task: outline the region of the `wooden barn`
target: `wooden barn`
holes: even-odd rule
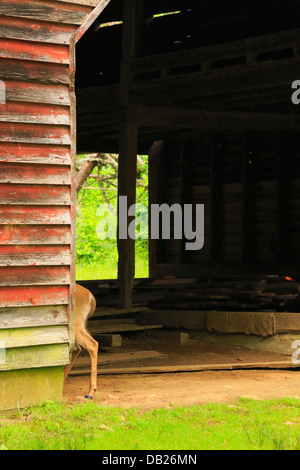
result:
[[[137,154],[149,154],[150,203],[205,204],[205,242],[202,250],[186,251],[184,240],[150,240],[150,279],[137,283],[134,278],[134,240],[119,240],[119,280],[112,288],[120,308],[129,309],[136,305],[134,295],[150,294],[148,320],[157,320],[168,326],[187,327],[186,320],[197,317],[196,326],[211,331],[269,336],[284,332],[300,333],[297,305],[300,253],[300,153],[298,143],[300,108],[292,101],[293,85],[300,77],[300,56],[299,1],[293,0],[0,0],[0,83],[5,89],[5,103],[0,104],[0,349],[0,410],[22,407],[47,398],[59,398],[62,394],[64,365],[68,364],[74,339],[75,245],[75,151],[84,153],[107,152],[119,154],[119,195],[127,195],[129,206],[135,202]],[[98,283],[86,282],[100,301],[103,297]],[[242,318],[244,327],[236,320]]]
[[[63,368],[69,361],[70,347],[74,341],[75,233],[74,178],[74,160],[76,149],[75,95],[74,91],[75,69],[75,44],[109,1],[85,0],[42,1],[38,0],[0,0],[0,78],[6,89],[6,102],[0,105],[0,316],[0,337],[2,348],[0,371],[0,409],[9,409],[27,405],[49,397],[60,397],[62,393]]]

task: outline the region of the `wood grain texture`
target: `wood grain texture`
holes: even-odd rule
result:
[[[70,123],[70,112],[68,107],[60,106],[56,106],[48,104],[36,104],[28,103],[6,102],[6,104],[0,104],[0,122],[24,123],[58,125],[63,125],[68,126]]]
[[[61,126],[41,125],[0,122],[0,142],[24,143],[33,144],[37,144],[70,145],[70,136],[68,127]]]
[[[31,144],[0,143],[0,162],[7,162],[23,164],[31,163],[38,164],[66,165],[70,166],[71,162],[70,150],[69,147],[59,146],[53,146],[43,145],[43,146]]]
[[[70,285],[70,271],[68,266],[62,266],[30,267],[18,267],[15,266],[11,267],[0,267],[0,286],[19,286],[42,285]]]
[[[75,306],[76,284],[76,207],[77,203],[76,184],[76,163],[77,147],[76,149],[77,137],[76,110],[75,79],[76,69],[76,57],[75,36],[73,36],[70,45],[70,99],[71,105],[70,109],[71,115],[71,120],[70,133],[71,139],[70,152],[72,164],[71,163],[72,177],[72,182],[70,194],[71,198],[71,208],[70,212],[71,222],[71,239],[70,250],[71,254],[70,275],[69,302],[67,313],[68,313],[69,323],[69,330],[70,350],[74,348],[75,342]]]
[[[60,45],[44,43],[37,43],[34,41],[31,42],[12,39],[0,39],[0,58],[16,59],[32,61],[46,62],[50,63],[67,64],[69,63],[69,49],[67,45]]]
[[[37,207],[29,206],[12,206],[0,205],[0,224],[17,225],[37,225],[41,224],[46,225],[70,225],[71,220],[70,217],[70,211],[69,207],[35,206]]]
[[[0,247],[0,266],[53,266],[70,265],[70,250],[69,246],[44,246],[46,245],[36,246],[5,245]]]
[[[51,326],[37,327],[21,328],[4,330],[0,330],[0,339],[5,345],[6,350],[12,348],[18,348],[26,346],[34,346],[48,344],[57,344],[68,343],[68,329],[66,325],[60,326]]]
[[[70,205],[70,188],[67,186],[56,185],[51,186],[10,184],[0,184],[0,204],[3,205],[12,204],[21,205],[53,205],[51,206],[60,205]]]
[[[68,85],[69,81],[69,71],[67,65],[36,62],[31,62],[23,60],[3,58],[0,58],[0,78],[3,80],[13,80],[30,81],[54,84],[64,84]]]
[[[66,305],[49,305],[51,306],[46,306],[9,308],[2,308],[0,315],[0,329],[25,328],[25,327],[40,326],[55,325],[68,324],[67,307]]]
[[[54,305],[67,305],[69,302],[69,288],[66,286],[40,286],[36,287],[0,287],[0,308],[11,307],[39,306]]]
[[[29,19],[20,19],[13,17],[6,17],[2,16],[0,19],[0,37],[10,39],[26,41],[44,42],[56,44],[69,44],[71,36],[74,32],[74,26],[50,23],[46,23],[42,21],[33,21]]]
[[[6,353],[6,364],[0,364],[0,371],[16,370],[23,369],[29,369],[62,365],[65,365],[69,363],[69,349],[68,344],[60,344],[56,345],[46,345],[17,348],[8,349]]]
[[[71,173],[69,167],[65,166],[51,165],[21,165],[17,163],[0,163],[0,183],[15,184],[24,184],[67,185],[71,185]]]
[[[65,365],[69,362],[69,347],[74,318],[70,316],[74,309],[73,299],[75,292],[75,266],[71,267],[75,254],[75,202],[74,179],[76,147],[76,122],[74,85],[75,75],[75,43],[74,34],[79,27],[86,25],[90,14],[97,5],[101,4],[102,9],[108,2],[97,0],[0,0],[0,80],[4,80],[6,85],[6,105],[0,105],[0,339],[6,343],[6,363],[0,366],[1,371]]]
[[[14,101],[21,103],[33,103],[52,104],[64,106],[70,106],[69,88],[65,85],[56,85],[33,83],[28,82],[5,80],[6,92],[6,102]]]
[[[90,8],[80,4],[69,4],[65,2],[58,2],[43,0],[45,1],[31,0],[23,0],[20,2],[17,0],[2,0],[0,7],[0,14],[4,16],[46,21],[46,22],[63,23],[75,25],[81,25],[84,21],[90,12]]]
[[[69,245],[71,242],[70,226],[47,226],[40,225],[36,226],[24,225],[0,225],[0,245],[62,245],[66,244]]]
[[[96,7],[100,2],[100,0],[57,0],[57,2],[66,3],[68,3],[82,5],[93,7]]]

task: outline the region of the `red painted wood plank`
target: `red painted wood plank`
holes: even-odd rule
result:
[[[0,266],[53,266],[70,265],[70,248],[67,246],[33,246],[1,245],[0,248]]]
[[[70,281],[69,267],[56,267],[0,267],[0,286],[11,286],[54,285],[69,285]]]
[[[56,0],[56,1],[68,3],[74,3],[87,6],[96,7],[101,0]]]
[[[61,24],[46,23],[42,21],[34,21],[26,19],[20,19],[12,17],[6,17],[2,16],[0,19],[0,37],[14,39],[31,40],[57,44],[69,44],[71,36],[74,32],[74,26]]]
[[[0,204],[32,205],[70,205],[71,202],[70,197],[70,186],[42,186],[11,184],[0,184]]]
[[[17,81],[5,80],[6,92],[6,102],[13,101],[31,103],[35,103],[52,104],[68,106],[70,105],[70,97],[68,85],[56,85]]]
[[[0,206],[0,224],[18,225],[37,225],[41,224],[46,225],[70,225],[71,221],[70,207],[58,207],[38,206],[34,207],[18,206]]]
[[[70,131],[69,127],[61,126],[40,125],[12,123],[0,123],[0,142],[28,143],[39,144],[70,145]]]
[[[56,165],[51,166],[49,165],[24,165],[17,163],[0,163],[0,183],[27,184],[36,184],[69,185],[71,184],[71,171],[69,167]]]
[[[0,14],[7,16],[11,16],[25,18],[30,18],[34,20],[40,20],[58,23],[64,23],[78,25],[82,24],[90,12],[92,8],[81,5],[56,2],[44,0],[43,1],[37,0],[22,0],[22,3],[18,0],[1,0],[0,9]]]
[[[11,102],[7,102],[4,104],[0,104],[0,122],[32,123],[37,124],[61,125],[70,126],[70,111],[69,107],[46,104],[21,103]]]
[[[15,59],[0,59],[0,78],[3,80],[37,81],[37,82],[53,84],[67,84],[70,82],[69,69],[68,65],[37,62],[31,62]]]
[[[66,286],[41,286],[37,287],[0,287],[0,308],[8,307],[48,305],[53,305],[68,304],[69,300],[69,288]]]
[[[45,226],[41,225],[37,226],[17,225],[0,225],[0,245],[37,245],[41,244],[48,245],[56,245],[71,244],[70,226]]]
[[[8,143],[0,143],[0,162],[31,163],[53,164],[64,165],[70,165],[71,163],[70,147],[41,146],[37,145]]]
[[[65,45],[60,45],[41,43],[10,39],[0,39],[0,57],[3,58],[17,59],[35,61],[39,61],[52,63],[69,64],[69,47]],[[32,39],[34,42],[34,37]]]

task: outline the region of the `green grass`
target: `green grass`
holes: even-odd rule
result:
[[[117,257],[113,257],[109,260],[104,260],[101,262],[77,262],[76,267],[76,280],[84,280],[117,279],[118,267],[118,262]],[[138,253],[136,254],[135,271],[135,278],[145,278],[149,277],[149,272],[148,259],[147,254]]]
[[[41,407],[25,410],[14,420],[0,419],[0,449],[19,450],[127,450],[215,450],[229,449],[238,450],[300,450],[300,400],[287,398],[280,400],[257,401],[244,399],[230,404],[209,404],[196,407],[159,409],[147,412],[142,412],[136,409],[127,410],[103,407],[94,403],[81,404],[71,407],[65,404],[48,403]]]

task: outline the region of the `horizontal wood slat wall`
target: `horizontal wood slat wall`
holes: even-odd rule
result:
[[[27,225],[0,225],[0,244],[3,245],[53,245],[71,245],[71,239],[70,232],[68,226],[58,226],[50,227],[46,225],[31,226]]]
[[[29,286],[34,285],[59,285],[63,284],[68,285],[70,284],[70,274],[68,266],[49,266],[21,267],[12,266],[14,267],[0,267],[0,286],[16,286],[25,285]]]
[[[54,306],[44,306],[32,307],[29,309],[25,307],[11,308],[2,308],[1,313],[1,317],[0,330],[5,329],[9,326],[11,328],[21,328],[30,327],[38,325],[44,326],[51,325],[57,325],[68,324],[67,305],[56,305]]]
[[[70,86],[74,79],[74,49],[71,45],[71,38],[79,27],[83,25],[100,0],[0,0],[0,79],[6,83],[6,104],[0,104],[0,340],[6,345],[6,363],[0,365],[0,371],[17,369],[66,365],[69,360],[71,293],[74,289],[74,282],[72,262],[74,247],[72,236],[74,217],[72,187],[72,158],[75,146],[74,111],[75,103]]]

